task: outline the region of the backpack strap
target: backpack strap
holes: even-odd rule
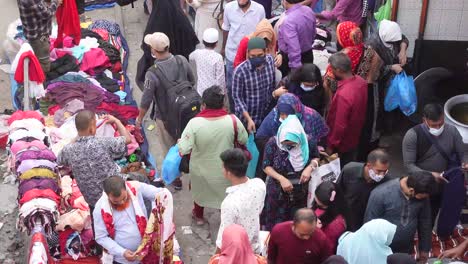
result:
[[[438,141],[434,139],[434,137],[430,135],[430,134],[425,127],[424,128],[422,123],[420,126],[423,133],[426,138],[435,146],[438,151],[449,164],[451,162],[451,158],[450,157],[443,149],[440,145]]]
[[[420,125],[418,125],[413,128],[415,132],[417,137],[416,156],[416,160],[418,161],[428,152],[432,145],[431,141],[425,136],[423,131],[424,127]]]

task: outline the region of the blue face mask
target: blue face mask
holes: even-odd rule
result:
[[[266,57],[264,56],[260,57],[249,58],[249,60],[254,68],[257,68],[263,65],[266,61]]]

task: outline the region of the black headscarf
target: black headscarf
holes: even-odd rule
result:
[[[175,55],[181,55],[187,58],[191,52],[195,50],[195,47],[199,42],[190,22],[183,12],[181,8],[178,0],[153,0],[153,6],[143,37],[154,32],[161,32],[167,35],[170,41],[170,52]],[[144,53],[137,66],[137,71],[136,82],[140,89],[143,89],[143,84],[145,80],[145,75],[148,68],[154,63],[154,59],[151,55],[151,51],[149,46],[145,44],[142,39],[142,43],[141,47]]]

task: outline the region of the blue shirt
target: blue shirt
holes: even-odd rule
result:
[[[113,210],[113,216],[115,232],[114,240],[110,237],[103,220],[101,213],[104,203],[108,203],[103,196],[101,197],[96,204],[93,214],[95,233],[95,238],[97,243],[107,250],[109,254],[114,256],[114,261],[124,264],[135,264],[139,263],[138,261],[130,262],[123,257],[125,250],[129,250],[135,253],[141,242],[142,238],[136,223],[136,217],[134,208],[132,204],[126,209],[122,211]],[[138,201],[146,218],[148,217],[146,208],[144,203],[144,199],[152,201],[153,207],[156,194],[161,192],[161,189],[148,184],[141,183],[137,190]]]

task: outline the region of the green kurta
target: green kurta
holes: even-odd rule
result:
[[[193,200],[200,206],[219,209],[224,198],[226,189],[231,184],[224,178],[222,170],[222,162],[220,158],[220,154],[227,149],[232,149],[234,144],[234,129],[233,122],[230,115],[216,118],[209,118],[197,117],[192,119],[187,125],[178,144],[179,150],[183,155],[191,153],[190,166],[191,189]],[[238,142],[244,145],[247,141],[248,135],[240,120],[236,118],[238,130]]]

